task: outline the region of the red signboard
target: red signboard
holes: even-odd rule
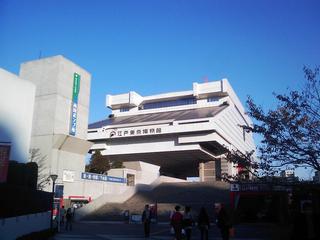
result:
[[[0,144],[0,183],[6,182],[7,178],[7,174],[9,162],[10,149],[10,145],[8,144]]]

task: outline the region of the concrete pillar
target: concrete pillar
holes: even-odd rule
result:
[[[230,175],[231,175],[231,165],[224,156],[223,158],[222,156],[221,161],[221,175],[225,174]]]
[[[199,177],[201,182],[210,181],[221,181],[224,174],[231,175],[231,165],[227,160],[226,158],[222,157],[222,158],[207,162],[199,164]]]
[[[200,182],[204,182],[204,163],[199,163],[199,176]]]
[[[209,181],[216,181],[216,162],[214,161],[210,161],[205,163],[200,163],[199,166],[199,173],[200,181],[204,182]]]

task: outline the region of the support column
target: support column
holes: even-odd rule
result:
[[[199,163],[199,176],[200,182],[204,182],[204,163]]]
[[[199,164],[199,177],[201,182],[212,181],[221,181],[222,179],[223,174],[231,175],[231,165],[227,160],[227,159],[223,157],[220,159],[216,159],[213,161],[202,163]]]
[[[224,157],[222,157],[221,160],[221,175],[225,174],[228,175],[232,175],[232,164],[228,162],[226,158]]]
[[[211,181],[216,181],[216,161],[211,161],[204,163],[200,163],[199,166],[199,173],[200,181],[204,182]]]

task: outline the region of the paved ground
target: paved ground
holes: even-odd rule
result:
[[[62,231],[55,236],[52,240],[90,240],[88,239],[97,240],[144,240],[143,231],[143,226],[139,224],[109,223],[111,222],[91,222],[86,222],[73,223],[73,230],[68,232],[63,229]],[[276,226],[268,224],[242,224],[235,227],[236,236],[231,239],[238,240],[261,240],[274,239],[274,230]],[[170,233],[170,227],[166,224],[151,225],[151,235],[149,239],[154,240],[173,240],[173,236]],[[209,231],[209,240],[216,240],[221,239],[219,231],[215,226],[212,226]],[[197,228],[193,229],[192,239],[200,239],[200,234]]]

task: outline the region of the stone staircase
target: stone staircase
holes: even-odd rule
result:
[[[185,182],[183,183],[163,183],[156,187],[150,191],[139,191],[129,199],[123,203],[107,203],[84,218],[83,220],[108,221],[123,220],[123,213],[125,210],[129,210],[130,214],[141,214],[145,204],[153,204],[157,203],[158,211],[158,221],[169,221],[170,212],[174,209],[175,205],[185,206],[190,205],[195,215],[203,205],[207,210],[209,215],[213,216],[213,206],[214,202],[223,202],[228,205],[230,200],[229,197],[229,184],[224,182]]]

